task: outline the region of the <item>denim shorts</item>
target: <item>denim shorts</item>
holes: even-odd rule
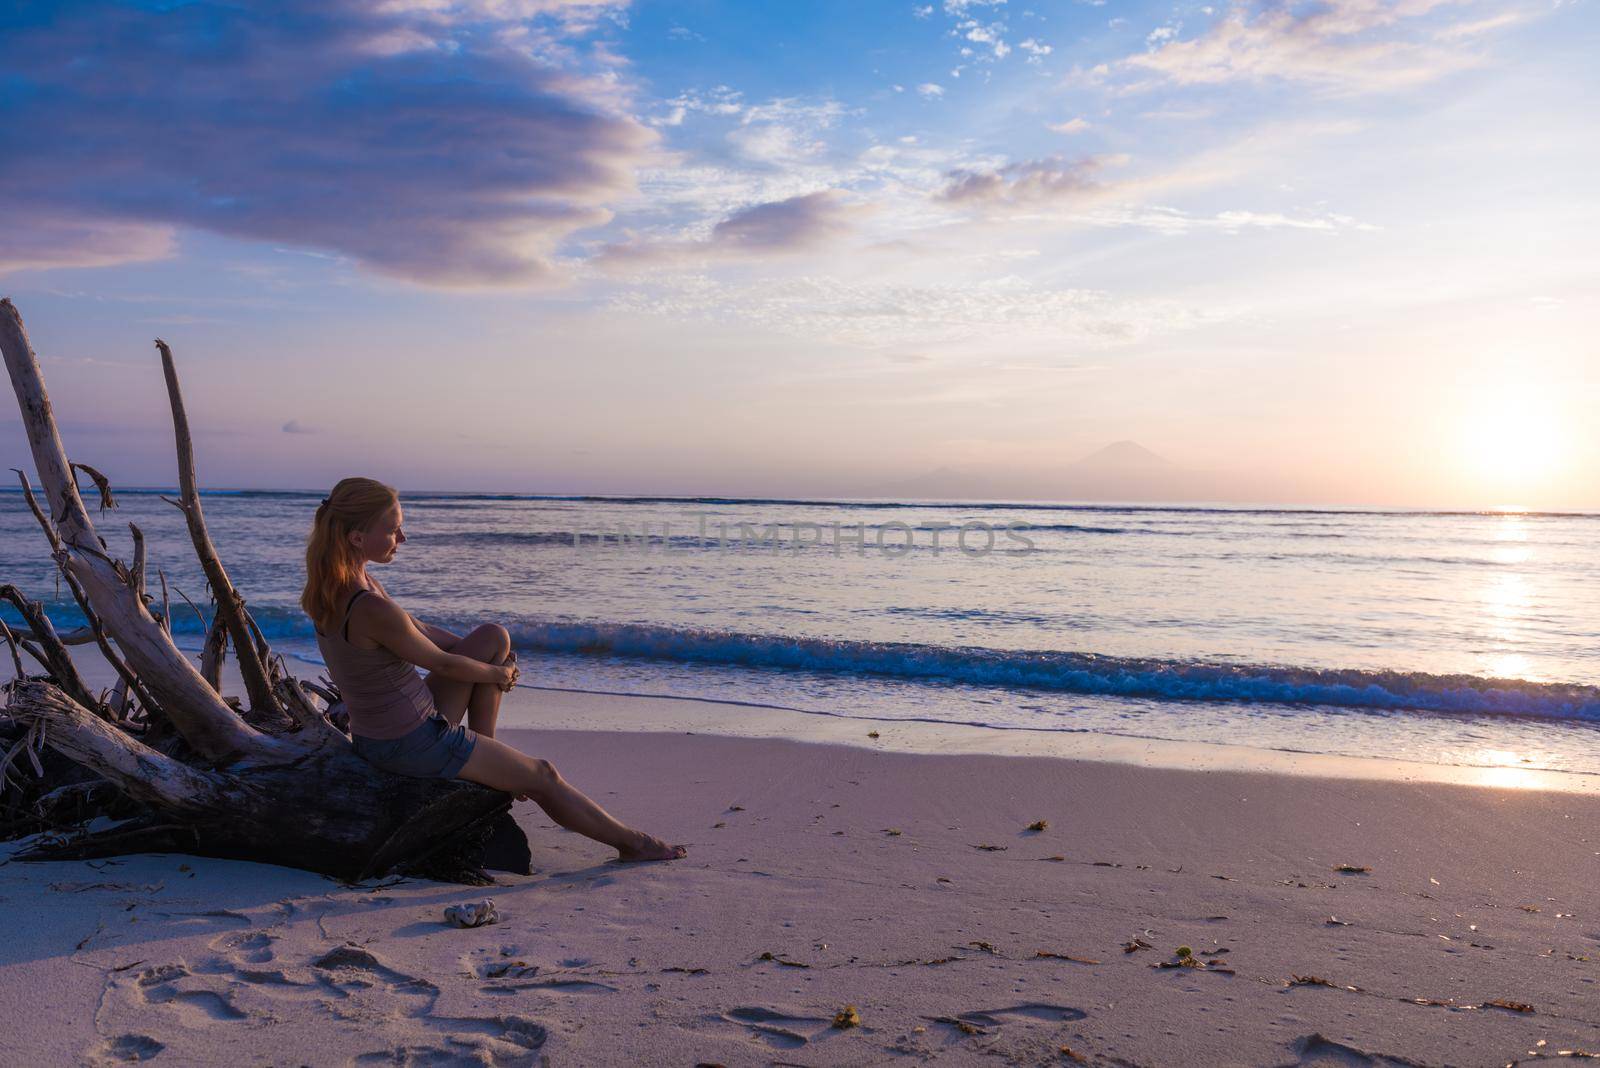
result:
[[[443,716],[435,711],[407,734],[391,739],[373,739],[355,735],[352,740],[356,753],[373,765],[391,773],[415,777],[456,778],[467,762],[476,744],[477,736],[468,728],[462,725],[451,726]]]

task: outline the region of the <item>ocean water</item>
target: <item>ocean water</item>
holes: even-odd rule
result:
[[[505,624],[518,647],[526,685],[709,698],[879,721],[910,719],[1245,745],[1274,749],[1600,774],[1600,515],[1163,506],[984,504],[420,494],[404,495],[406,543],[380,574],[390,592],[418,617],[458,630],[486,620]],[[320,493],[240,492],[205,495],[211,534],[263,630],[285,654],[315,661],[310,626],[297,610],[305,536]],[[205,590],[177,511],[151,491],[119,491],[119,507],[97,520],[115,556],[131,556],[127,522],[137,522],[150,540],[151,572],[165,571],[179,640],[197,645],[202,622],[178,591],[206,610]],[[0,578],[49,603],[59,627],[77,622],[20,493],[0,493]]]

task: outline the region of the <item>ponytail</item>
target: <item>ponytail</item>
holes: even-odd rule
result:
[[[352,477],[342,479],[320,503],[316,511],[306,550],[306,584],[299,604],[320,630],[329,631],[337,622],[340,594],[355,585],[361,568],[361,558],[347,536],[354,531],[363,531],[399,500],[395,488],[372,479]]]

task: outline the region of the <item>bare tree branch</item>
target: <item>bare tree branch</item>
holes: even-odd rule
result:
[[[50,670],[48,661],[42,651],[37,647],[31,629],[18,629],[7,625],[9,640],[26,653],[47,672]],[[74,644],[62,637],[62,645]]]
[[[12,631],[4,620],[0,620],[0,637],[4,638],[10,652],[14,667],[15,678],[20,679],[24,678],[26,674],[18,649],[18,642]]]
[[[276,685],[279,696],[297,725],[303,730],[308,730],[329,740],[343,739],[343,735],[311,701],[306,692],[309,687],[292,677],[285,671],[281,672]]]
[[[62,555],[65,550],[58,532],[39,506],[25,473],[20,469],[12,468],[18,474],[26,503],[43,530],[52,547],[52,555],[58,564],[58,576],[65,577],[70,591],[87,621],[87,627],[76,629],[58,637],[63,645],[77,645],[95,642],[107,660],[130,685],[135,684],[130,671],[108,642],[101,621],[93,609],[82,586],[72,572],[62,564]],[[141,701],[149,697],[140,687]],[[146,706],[154,708],[153,700]],[[109,560],[100,553],[100,559]],[[29,635],[37,640],[38,635]]]
[[[270,683],[275,687],[282,676],[288,675],[282,668],[282,657],[274,657],[269,645],[252,615],[246,612],[244,618],[255,643],[256,651],[266,665]]]
[[[128,716],[130,703],[128,693],[128,686],[126,680],[120,678],[113,688],[109,697],[105,703],[110,710],[112,720],[118,722],[125,720]]]
[[[134,557],[132,566],[129,571],[129,584],[142,601],[148,602],[146,596],[146,573],[147,559],[145,538],[140,528],[130,521],[129,526],[134,546]]]
[[[170,637],[171,633],[170,606],[167,584],[163,570],[158,567],[158,575],[162,591],[162,612],[161,621],[163,628]]]
[[[221,676],[227,653],[228,643],[228,633],[220,613],[215,613],[208,628],[200,662],[201,674],[215,691],[221,694]]]
[[[173,357],[169,345],[158,339],[155,343],[160,353],[171,409],[177,454],[181,506],[195,550],[213,592],[218,614],[223,620],[233,647],[252,710],[260,718],[285,716],[284,710],[279,705],[261,655],[251,642],[243,598],[232,585],[207,531],[196,480],[192,439]]]
[[[174,589],[190,608],[194,614],[199,624],[202,631],[206,631],[209,626],[205,617],[201,611],[195,604],[181,589],[174,586]]]
[[[24,471],[19,468],[11,468],[18,476],[27,505],[44,531],[53,551],[61,548],[60,538],[54,526],[41,509],[33,493],[28,479]]]
[[[100,500],[99,509],[102,513],[108,509],[114,509],[118,507],[108,478],[95,468],[85,463],[77,462],[72,462],[70,466],[89,475],[98,490]]]
[[[70,647],[80,646],[90,644],[97,640],[92,628],[86,627],[78,627],[69,631],[57,633],[57,638],[61,644]],[[34,640],[37,638],[30,629],[20,629],[13,628],[13,634],[20,639]]]
[[[107,714],[98,705],[88,689],[66,647],[59,639],[40,602],[29,601],[14,584],[0,585],[0,600],[9,601],[28,624],[42,654],[45,666],[60,687],[70,698],[102,715]]]
[[[343,698],[332,685],[331,680],[324,678],[317,683],[302,680],[301,684],[304,689],[321,697],[331,705],[339,703]]]
[[[43,775],[43,769],[35,749],[40,739],[43,725],[36,722],[0,757],[0,793],[3,793],[10,782],[10,769],[20,756],[27,755],[37,774]]]

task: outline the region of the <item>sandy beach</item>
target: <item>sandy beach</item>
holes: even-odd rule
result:
[[[13,920],[0,967],[0,999],[16,1063],[303,1064],[870,1064],[922,1060],[1132,1064],[1492,1064],[1600,1050],[1600,935],[1594,917],[1600,798],[1577,791],[1492,788],[1370,777],[1184,769],[1052,757],[918,752],[902,726],[856,745],[660,730],[570,729],[581,718],[659,726],[662,701],[517,691],[506,718],[563,728],[507,731],[503,736],[544,757],[619,815],[691,847],[684,862],[623,867],[602,847],[557,829],[532,803],[514,809],[533,846],[535,873],[483,890],[409,879],[350,886],[284,868],[170,855],[0,867],[0,897]],[[493,896],[501,922],[467,931],[443,923],[445,906]],[[853,1006],[859,1026],[833,1026]]]

